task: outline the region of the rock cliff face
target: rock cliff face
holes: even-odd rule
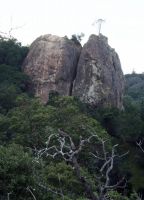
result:
[[[73,95],[79,97],[83,101],[94,105],[109,106],[113,106],[121,109],[123,106],[122,101],[124,86],[124,77],[122,72],[121,67],[120,61],[118,56],[114,49],[113,49],[108,45],[107,38],[102,35],[98,36],[94,35],[91,35],[88,41],[84,46],[82,50],[78,65],[77,71],[77,75],[74,84],[73,91]]]
[[[81,49],[81,45],[77,44],[70,40],[65,37],[61,37],[50,35],[45,35],[36,39],[32,44],[30,48],[30,50],[23,64],[23,69],[26,74],[29,75],[32,80],[33,85],[32,87],[34,90],[35,96],[40,97],[41,101],[45,104],[48,100],[49,93],[52,91],[57,91],[61,95],[71,95],[72,90],[73,82],[75,78],[76,74],[77,63],[80,55]]]
[[[102,35],[98,36],[92,34],[87,42],[82,49],[81,45],[74,42],[70,40],[65,37],[61,37],[49,35],[44,35],[35,40],[31,46],[29,53],[27,57],[24,62],[23,67],[24,72],[30,76],[32,80],[35,93],[35,95],[39,97],[43,103],[47,102],[50,91],[57,91],[61,95],[73,95],[78,97],[84,102],[92,104],[96,106],[113,106],[121,109],[123,105],[122,106],[122,101],[124,86],[124,77],[122,72],[121,67],[120,61],[116,52],[108,45],[107,38]]]

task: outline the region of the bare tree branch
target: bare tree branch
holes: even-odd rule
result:
[[[53,136],[55,135],[50,135],[46,143],[46,148],[43,149],[38,151],[37,154],[38,159],[45,155],[54,158],[58,155],[61,155],[64,160],[70,162],[73,167],[74,171],[75,169],[76,174],[80,181],[84,186],[88,197],[92,199],[93,200],[98,200],[93,191],[92,188],[91,184],[86,180],[86,178],[81,175],[80,165],[78,163],[77,159],[77,155],[82,151],[84,144],[90,142],[91,136],[87,139],[82,139],[80,136],[80,139],[78,147],[76,147],[71,137],[65,132],[59,129],[58,132],[60,134]],[[59,147],[57,147],[54,145],[50,146],[50,142],[54,142],[51,140],[54,139],[59,143]]]
[[[7,200],[10,200],[10,196],[12,193],[13,192],[9,192],[8,194],[7,192]]]
[[[80,135],[79,141],[79,144],[76,146],[71,136],[67,133],[62,130],[59,129],[57,135],[50,135],[46,143],[46,147],[41,150],[37,150],[37,158],[39,159],[43,156],[49,156],[53,158],[54,158],[59,155],[66,161],[68,161],[72,166],[75,171],[76,175],[82,184],[84,185],[87,196],[89,198],[93,200],[104,200],[108,190],[111,190],[120,187],[125,187],[126,183],[125,179],[124,177],[115,184],[111,186],[111,173],[114,168],[114,161],[116,157],[120,158],[126,155],[128,152],[124,154],[120,155],[116,154],[116,149],[118,146],[118,144],[114,145],[111,150],[111,152],[107,152],[106,147],[106,140],[101,139],[98,135],[94,134],[84,140]],[[96,154],[92,153],[89,153],[97,160],[102,162],[102,164],[99,170],[100,176],[96,179],[99,183],[99,199],[96,195],[93,190],[91,185],[88,180],[84,177],[82,176],[79,163],[78,162],[77,157],[83,149],[84,148],[86,144],[91,143],[91,140],[95,138],[97,142],[99,142],[102,148],[102,150],[99,154],[96,150]],[[61,191],[61,195],[63,198],[63,194]],[[58,145],[55,144],[58,143]],[[57,191],[56,194],[58,194]]]
[[[108,153],[106,150],[106,140],[100,139],[102,138],[97,137],[97,138],[100,142],[102,146],[102,151],[100,155],[99,154],[97,150],[96,153],[97,154],[91,153],[97,160],[99,160],[104,164],[102,164],[100,169],[99,170],[101,174],[98,178],[100,194],[99,196],[100,200],[103,200],[105,195],[106,195],[107,191],[110,190],[115,189],[120,187],[121,188],[125,188],[126,186],[126,181],[124,177],[115,184],[113,185],[112,186],[110,182],[111,178],[111,173],[114,167],[114,161],[116,157],[119,158],[121,158],[128,154],[130,152],[127,152],[121,155],[116,154],[116,149],[118,146],[118,144],[114,145],[111,150],[111,153]],[[102,182],[104,181],[105,179],[105,182]],[[103,181],[101,181],[102,179]],[[101,155],[102,154],[104,155]],[[121,185],[122,184],[124,185]]]
[[[143,141],[141,140],[137,142],[136,141],[137,147],[138,145],[140,149],[144,154],[144,148],[141,146],[143,145]]]
[[[27,189],[31,194],[34,200],[37,200],[34,194],[28,185]]]

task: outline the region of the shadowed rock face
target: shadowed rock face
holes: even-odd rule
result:
[[[113,49],[108,45],[107,38],[102,35],[98,36],[94,35],[91,35],[88,41],[84,46],[82,50],[78,65],[76,78],[74,84],[73,91],[72,95],[79,97],[83,101],[94,105],[109,106],[113,106],[122,109],[123,105],[122,100],[124,88],[124,77],[122,72],[121,67],[120,61],[118,56],[114,49]]]
[[[75,78],[76,74],[77,63],[80,55],[81,50],[81,46],[68,39],[65,37],[61,37],[50,35],[45,35],[36,39],[32,44],[30,48],[30,50],[23,64],[23,69],[26,74],[29,75],[32,80],[33,85],[30,87],[34,90],[35,96],[40,97],[41,101],[45,104],[48,100],[49,93],[52,91],[56,91],[61,95],[71,95],[72,90],[73,82]]]

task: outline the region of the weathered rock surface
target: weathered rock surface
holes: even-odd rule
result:
[[[105,106],[116,107],[121,109],[123,106],[122,101],[124,86],[124,77],[122,72],[119,58],[115,50],[111,48],[108,44],[107,38],[102,35],[97,36],[92,34],[82,50],[81,45],[65,37],[61,37],[50,35],[44,35],[35,40],[32,44],[29,52],[27,57],[24,62],[23,67],[24,72],[29,75],[32,81],[33,85],[31,86],[34,90],[35,96],[39,97],[43,103],[47,103],[49,94],[52,91],[57,91],[61,95],[71,95],[79,97],[82,101],[88,103],[92,104],[96,106]]]
[[[45,104],[48,100],[49,93],[52,91],[56,91],[61,95],[71,95],[73,84],[76,74],[77,63],[80,55],[81,49],[81,45],[77,44],[65,37],[60,37],[48,34],[40,37],[35,40],[32,44],[29,51],[28,55],[25,60],[23,65],[23,69],[26,74],[29,75],[32,80],[34,92],[35,92],[35,96],[40,97],[41,101]]]
[[[79,97],[83,101],[94,105],[109,106],[113,106],[121,109],[123,106],[122,101],[124,86],[124,77],[122,72],[121,67],[120,61],[118,56],[114,49],[113,49],[108,45],[107,38],[102,35],[98,36],[94,35],[91,35],[88,41],[84,46],[82,50],[78,65],[76,78],[74,84],[73,91],[72,95]]]

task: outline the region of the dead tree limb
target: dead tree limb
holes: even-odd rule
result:
[[[60,130],[58,130],[58,135],[50,135],[46,143],[46,148],[42,149],[43,150],[38,151],[37,156],[38,154],[38,159],[42,157],[43,155],[53,157],[51,158],[55,158],[57,155],[61,155],[64,160],[70,163],[75,171],[76,175],[84,187],[88,198],[92,199],[93,200],[98,200],[98,199],[94,193],[94,192],[91,185],[87,180],[86,178],[81,175],[80,165],[79,164],[77,158],[78,154],[82,151],[83,148],[86,143],[90,142],[90,139],[94,136],[91,136],[87,139],[83,139],[80,137],[79,145],[76,147],[72,139],[67,133]],[[50,143],[53,137],[56,139],[59,144],[59,148],[55,145],[50,146]]]
[[[107,195],[107,193],[109,190],[113,190],[120,187],[126,187],[126,181],[124,177],[115,184],[113,185],[111,185],[111,173],[114,168],[114,164],[115,158],[119,158],[123,157],[129,153],[130,152],[127,152],[121,155],[116,154],[116,149],[118,146],[118,144],[114,145],[112,148],[110,153],[109,154],[106,150],[106,144],[105,146],[106,141],[100,138],[98,138],[98,139],[102,146],[102,151],[100,155],[99,154],[97,151],[96,154],[91,153],[97,160],[102,162],[102,164],[99,170],[100,171],[100,175],[98,179],[99,185],[99,200],[105,200]],[[121,185],[122,184],[124,185]]]
[[[135,143],[137,144],[137,145],[144,154],[144,148],[142,147],[143,145],[143,141],[141,140]]]
[[[32,196],[34,200],[37,200],[34,194],[29,186],[27,187],[27,191],[29,191]]]
[[[85,189],[87,198],[91,199],[92,200],[106,200],[106,195],[109,190],[112,190],[121,187],[125,187],[126,182],[123,186],[120,185],[125,182],[124,181],[124,177],[114,185],[111,185],[111,173],[114,167],[114,161],[116,157],[121,157],[125,156],[128,152],[122,155],[120,155],[116,154],[116,148],[118,147],[118,143],[112,147],[110,154],[106,149],[106,140],[101,139],[98,135],[94,134],[89,137],[86,139],[82,139],[81,135],[80,137],[78,146],[77,144],[76,146],[71,136],[65,132],[61,130],[58,130],[58,134],[56,135],[50,135],[46,143],[46,147],[42,149],[37,151],[37,159],[39,159],[43,156],[55,158],[58,155],[62,157],[65,161],[70,163],[75,171],[77,177],[84,187]],[[98,194],[99,192],[98,198],[97,196],[94,191],[93,192],[92,186],[86,177],[82,176],[81,172],[81,168],[78,162],[78,156],[85,146],[86,144],[91,143],[92,138],[94,141],[94,137],[98,143],[99,142],[102,147],[102,152],[100,155],[97,151],[96,154],[92,153],[89,153],[94,156],[95,159],[102,161],[102,164],[99,170],[100,176],[96,181],[100,183],[98,187],[99,189]],[[58,145],[55,144],[57,141]],[[101,180],[103,179],[104,181]]]

